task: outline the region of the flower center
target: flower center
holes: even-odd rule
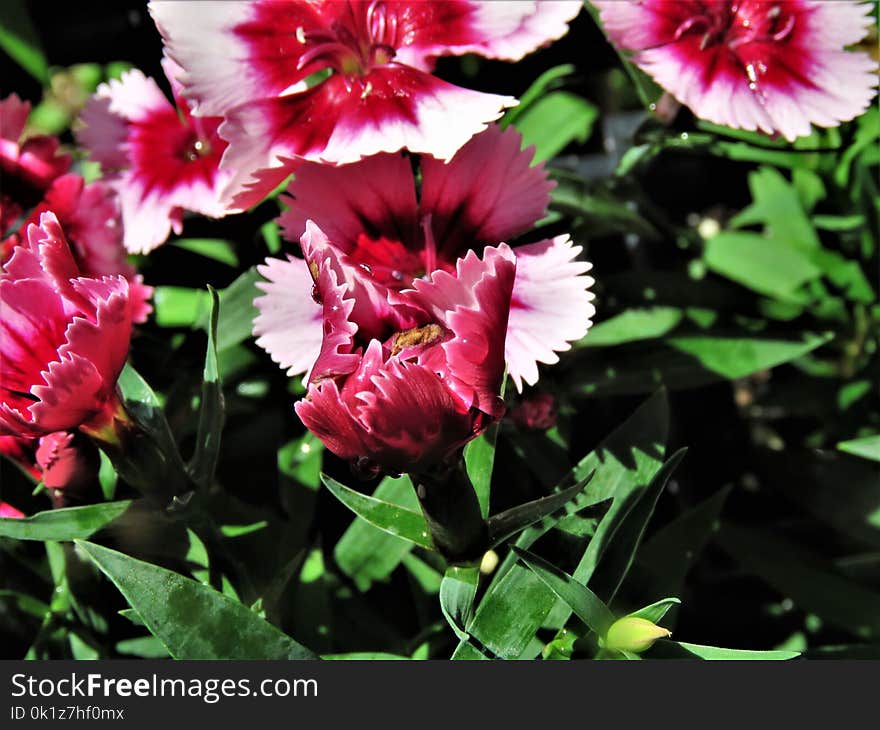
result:
[[[397,18],[381,0],[373,0],[367,5],[363,3],[349,3],[347,14],[333,21],[327,30],[307,32],[301,27],[296,30],[296,38],[302,44],[310,46],[300,57],[296,68],[301,69],[314,62],[330,68],[347,77],[365,76],[372,68],[392,63],[399,42]]]
[[[676,41],[688,35],[699,36],[701,51],[724,44],[733,52],[740,46],[751,43],[781,43],[790,37],[796,24],[794,15],[784,10],[782,5],[751,2],[735,2],[728,4],[709,2],[702,4],[702,12],[697,13],[683,21],[676,30],[674,36]]]

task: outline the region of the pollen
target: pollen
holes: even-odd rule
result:
[[[402,351],[411,347],[431,345],[438,341],[443,335],[443,328],[436,324],[429,324],[422,327],[413,328],[397,333],[394,337],[392,345],[392,355],[397,355]]]

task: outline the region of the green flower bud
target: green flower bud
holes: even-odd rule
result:
[[[605,647],[609,649],[636,653],[640,653],[650,648],[657,639],[671,637],[671,632],[667,629],[658,626],[646,619],[634,616],[626,616],[613,623],[607,632],[605,639]]]

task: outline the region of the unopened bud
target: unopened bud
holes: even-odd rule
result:
[[[650,648],[659,638],[667,638],[672,635],[669,630],[659,626],[646,619],[634,616],[627,616],[618,620],[608,629],[605,639],[605,648],[636,653],[640,653]]]

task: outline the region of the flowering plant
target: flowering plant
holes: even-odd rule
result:
[[[4,657],[346,658],[559,659],[877,657],[880,595],[869,566],[878,549],[876,468],[880,455],[880,300],[878,296],[878,148],[876,3],[844,0],[667,0],[502,2],[357,0],[151,1],[132,13],[101,7],[123,32],[120,44],[79,9],[30,8],[22,41],[4,26],[0,49],[20,64],[0,105],[0,635]],[[65,58],[89,55],[123,62],[60,67]]]

